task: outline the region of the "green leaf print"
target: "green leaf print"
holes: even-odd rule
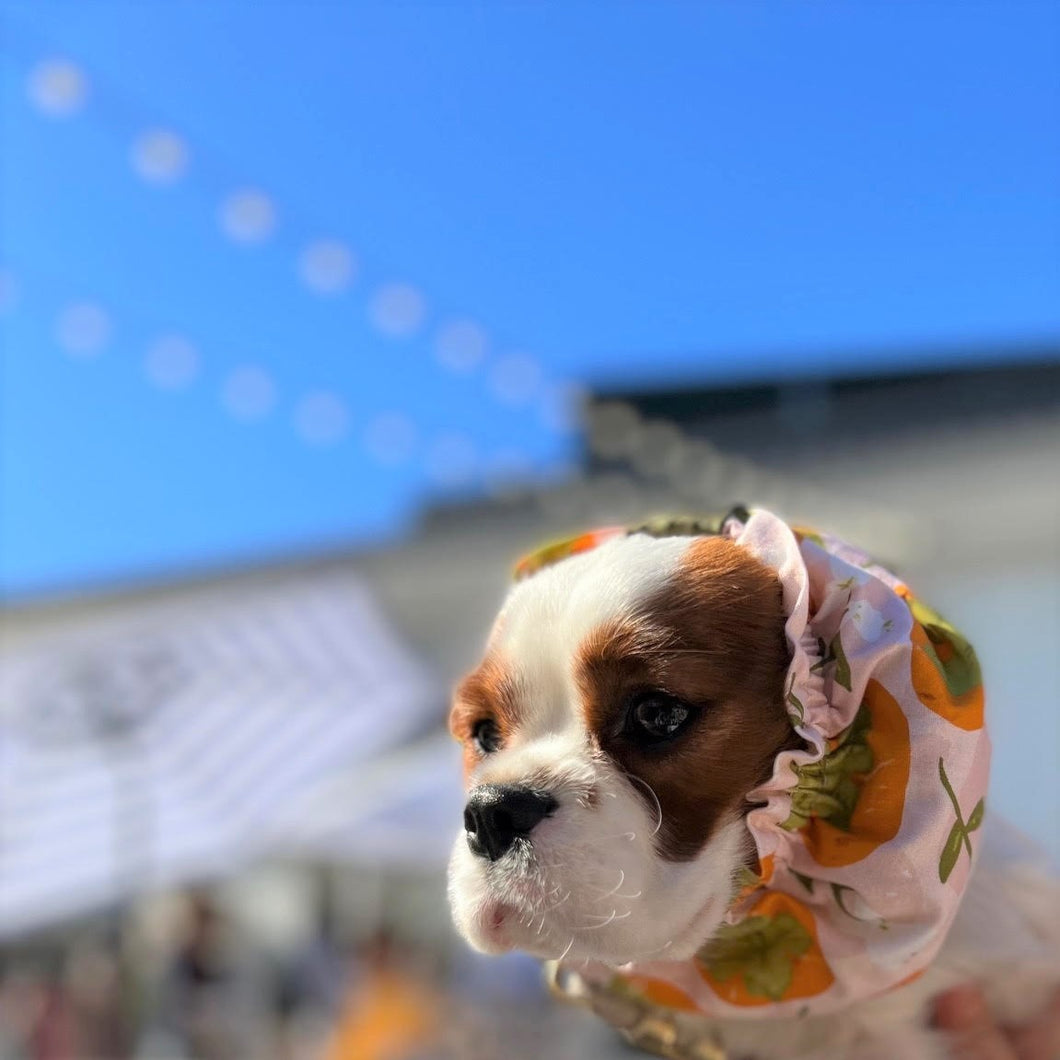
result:
[[[916,598],[907,598],[906,602],[915,620],[921,624],[930,644],[925,650],[942,677],[951,695],[957,697],[965,695],[982,684],[981,668],[974,650],[968,641],[946,619]]]
[[[717,980],[725,982],[742,975],[748,993],[777,1001],[782,998],[792,981],[794,961],[811,948],[812,940],[809,932],[790,914],[782,913],[774,917],[752,916],[734,925],[725,925],[696,957]]]
[[[792,765],[800,780],[791,793],[791,812],[783,827],[790,830],[800,829],[814,817],[825,819],[836,827],[847,831],[861,792],[861,779],[872,771],[875,763],[873,752],[866,740],[872,720],[866,706],[862,705],[851,725],[840,735],[837,745],[817,762],[799,766]]]
[[[960,821],[954,823],[942,851],[939,864],[939,877],[941,882],[946,883],[956,864],[960,854],[964,837]]]
[[[755,887],[761,882],[761,878],[752,870],[745,866],[741,866],[736,874],[735,883],[737,892],[739,893]]]
[[[837,634],[832,643],[831,650],[835,657],[836,665],[834,676],[835,682],[848,691],[852,690],[850,666],[842,646],[841,637]]]
[[[850,665],[843,648],[840,635],[837,633],[827,647],[823,639],[818,638],[818,646],[821,657],[819,661],[811,667],[811,672],[818,672],[823,670],[829,665],[834,663],[833,681],[848,691],[852,690]]]
[[[967,821],[965,821],[955,792],[945,770],[943,758],[939,757],[938,766],[940,779],[953,807],[956,818],[940,855],[939,868],[939,877],[942,884],[947,881],[959,859],[962,846],[967,850],[968,856],[973,857],[970,833],[980,828],[985,812],[985,801],[982,797],[974,807]]]
[[[846,893],[852,894],[855,898],[859,897],[858,893],[854,888],[834,882],[830,884],[833,897],[839,909],[848,917],[859,922],[878,922],[881,918],[873,913],[870,917],[860,917],[846,906]]]

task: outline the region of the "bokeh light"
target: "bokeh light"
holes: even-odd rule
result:
[[[149,381],[159,389],[175,391],[186,389],[196,378],[200,369],[200,355],[194,344],[183,336],[171,334],[162,336],[150,343],[144,358],[144,369]]]
[[[219,222],[225,235],[238,244],[253,245],[265,242],[273,233],[276,223],[276,210],[272,199],[262,191],[255,189],[241,189],[230,194],[222,202],[219,213]]]
[[[425,300],[420,291],[412,285],[404,283],[391,283],[379,287],[373,294],[370,301],[370,317],[377,330],[385,336],[393,338],[407,338],[416,332],[422,325],[426,310]]]
[[[148,183],[162,186],[176,183],[185,175],[189,162],[189,151],[185,140],[175,132],[165,129],[151,129],[141,134],[134,140],[131,151],[131,162],[135,172]]]
[[[300,254],[298,264],[299,275],[308,289],[320,295],[335,295],[347,289],[354,280],[356,273],[356,262],[350,249],[340,241],[332,239],[319,239],[308,244]]]
[[[110,341],[112,328],[110,316],[102,306],[92,301],[78,301],[67,305],[60,312],[55,325],[55,339],[63,351],[75,359],[86,359],[95,357],[101,353]]]
[[[299,398],[294,407],[294,420],[295,430],[301,439],[311,445],[322,446],[334,445],[348,434],[350,427],[350,416],[346,404],[340,396],[330,391],[314,391]]]
[[[271,375],[265,369],[251,365],[247,365],[235,369],[225,380],[222,392],[222,402],[227,412],[236,420],[247,422],[261,420],[272,412],[277,400],[277,392],[275,383]]]
[[[29,98],[42,114],[56,118],[66,118],[78,113],[86,103],[89,89],[88,81],[82,69],[69,59],[52,58],[39,62],[31,71],[27,87]]]

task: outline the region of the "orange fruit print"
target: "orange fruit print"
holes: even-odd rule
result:
[[[869,681],[855,721],[832,745],[820,762],[796,768],[800,781],[792,793],[792,811],[783,827],[801,832],[808,851],[819,865],[830,867],[846,866],[861,860],[898,833],[902,819],[910,770],[910,746],[908,721],[895,699],[876,680]]]
[[[745,918],[733,925],[725,925],[695,958],[699,973],[719,998],[732,1005],[757,1006],[812,997],[822,993],[834,983],[834,976],[820,948],[815,919],[809,909],[792,896],[779,892],[768,892],[759,900]]]
[[[912,684],[921,703],[929,710],[967,732],[984,728],[984,697],[979,664],[973,649],[965,638],[938,614],[915,598],[906,587],[901,586],[898,590],[913,614],[911,674]]]
[[[624,982],[637,993],[655,1004],[678,1011],[696,1012],[700,1010],[695,1002],[680,988],[666,981],[643,975],[631,975],[624,978]]]

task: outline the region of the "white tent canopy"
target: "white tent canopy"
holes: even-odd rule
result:
[[[386,799],[407,796],[387,767],[385,784],[352,784],[364,769],[376,776],[389,755],[442,718],[442,691],[390,629],[373,600],[355,577],[333,572],[288,577],[265,585],[209,587],[167,599],[133,602],[102,617],[86,616],[60,630],[14,640],[0,651],[0,936],[8,936],[104,905],[133,892],[231,871],[264,854],[328,853],[328,844],[370,851],[370,831],[353,840],[358,827],[388,814]],[[319,790],[346,794],[320,800]]]
[[[276,820],[276,837],[286,850],[412,869],[442,868],[447,862],[452,845],[462,826],[463,796],[459,780],[461,769],[459,750],[447,734],[437,734],[414,745],[381,758],[354,773],[344,773],[319,786]]]

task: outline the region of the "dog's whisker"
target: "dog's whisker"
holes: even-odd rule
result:
[[[585,932],[593,930],[598,930],[607,927],[612,922],[613,918],[603,923],[574,929],[579,932]]]
[[[602,924],[587,926],[576,930],[583,932],[593,930],[598,930],[607,927],[616,920],[625,919],[631,915],[631,910],[627,910],[624,914],[619,915],[616,908],[608,918]],[[591,913],[587,915],[593,916]]]
[[[601,895],[599,899],[601,901],[615,894],[621,887],[625,881],[625,871],[620,868],[619,873],[620,873],[619,880],[611,890]]]
[[[655,805],[658,817],[656,825],[651,834],[653,837],[660,831],[663,823],[663,813],[660,801],[657,794],[651,786],[641,778],[627,772],[623,771],[623,775],[628,779],[641,785],[650,795]]]
[[[642,960],[648,958],[653,957],[658,954],[663,952],[672,946],[674,941],[671,937],[666,943],[661,946],[643,953],[638,959]]]
[[[542,915],[553,911],[565,903],[571,896],[571,890],[568,890],[563,897],[554,904],[545,909]]]
[[[606,835],[599,837],[602,842],[611,839],[625,838],[630,841],[636,840],[636,832],[630,831],[629,832],[617,833]]]
[[[573,947],[575,940],[573,933],[567,946],[557,960],[561,963],[566,957],[570,951]]]

